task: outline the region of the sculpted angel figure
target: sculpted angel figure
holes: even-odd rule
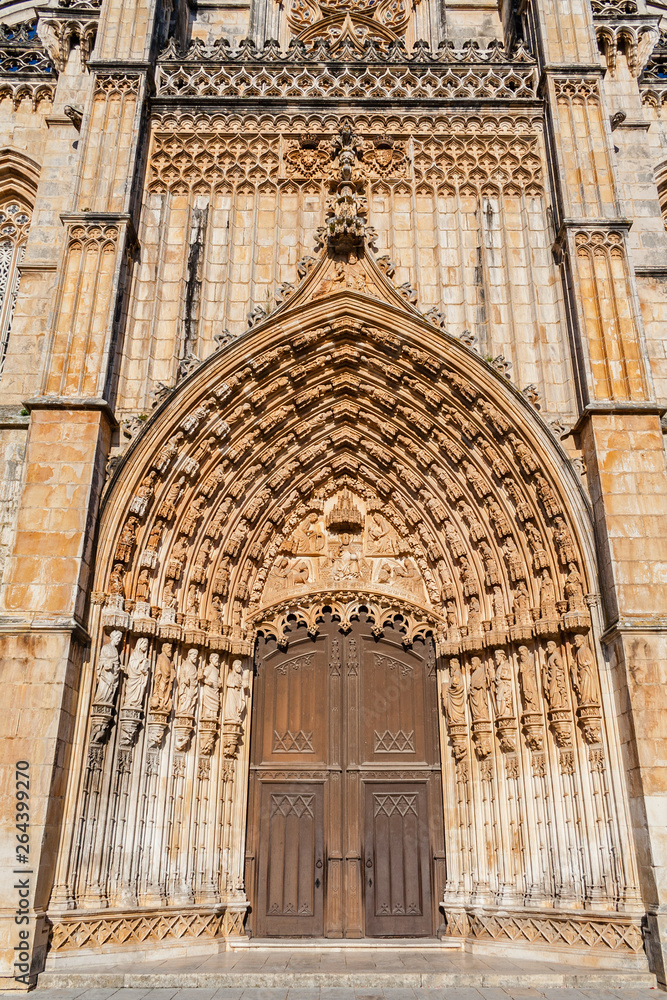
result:
[[[523,645],[518,649],[519,657],[519,676],[524,712],[529,713],[536,713],[540,712],[540,707],[537,688],[537,682],[533,660],[527,646]]]
[[[97,669],[97,681],[94,699],[95,704],[109,705],[113,703],[119,679],[120,667],[119,647],[123,637],[121,630],[113,630],[109,636],[108,642],[103,645],[98,658]]]
[[[595,660],[585,635],[576,634],[574,640],[575,649],[571,672],[573,686],[577,697],[578,703],[580,707],[599,704],[599,698]]]
[[[169,712],[172,706],[172,692],[175,675],[175,670],[172,659],[172,643],[164,642],[157,659],[154,676],[153,689],[150,704],[151,710]]]
[[[448,685],[443,684],[442,693],[443,708],[448,725],[465,723],[465,688],[459,660],[455,658],[450,658],[450,680]]]
[[[194,716],[198,690],[198,670],[197,663],[198,651],[195,647],[188,650],[186,659],[179,670],[176,715],[187,716]]]
[[[236,659],[231,664],[227,678],[224,704],[223,723],[241,724],[245,716],[247,701],[250,695],[248,672],[243,670],[242,660]]]
[[[130,656],[126,671],[126,681],[122,704],[122,708],[141,709],[149,674],[148,639],[144,636],[137,640],[135,648]]]
[[[220,655],[216,652],[211,652],[207,663],[199,669],[199,680],[203,682],[201,718],[208,720],[218,720],[220,708],[220,691],[221,687],[220,670]]]

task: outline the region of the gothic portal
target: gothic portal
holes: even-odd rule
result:
[[[360,616],[345,626],[328,615],[314,638],[304,626],[285,651],[273,639],[260,641],[254,705],[246,877],[254,932],[257,936],[368,937],[432,936],[443,922],[436,904],[446,886],[435,651],[431,638],[403,648],[400,630],[381,628]],[[360,548],[344,536],[333,559],[345,564]]]
[[[451,0],[205,0],[54,0],[38,9],[13,0],[0,27],[0,461],[4,480],[0,531],[3,809],[9,852],[3,855],[1,953],[8,984],[25,987],[43,970],[72,971],[143,954],[207,954],[243,937],[430,938],[488,954],[512,954],[665,974],[667,855],[665,847],[667,477],[661,420],[666,408],[667,239],[659,201],[667,205],[666,41],[661,2]]]

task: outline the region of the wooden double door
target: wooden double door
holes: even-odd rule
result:
[[[255,936],[334,937],[432,936],[440,924],[437,905],[444,887],[445,869],[435,658],[431,642],[404,650],[398,632],[388,628],[379,640],[363,620],[345,634],[336,622],[324,623],[315,639],[299,629],[284,652],[272,641],[259,643],[253,702],[246,872],[246,884],[251,903],[249,926]]]

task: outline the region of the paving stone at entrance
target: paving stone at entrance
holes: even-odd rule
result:
[[[439,988],[417,987],[389,987],[376,989],[340,987],[302,988],[277,987],[135,988],[80,988],[60,989],[49,987],[38,987],[34,994],[36,1000],[534,1000],[627,1000],[659,1000],[663,992],[654,987],[618,986],[601,987],[585,987],[537,988],[524,986],[492,987],[451,987]],[[0,1000],[12,998],[16,1000],[17,992],[1,992]]]

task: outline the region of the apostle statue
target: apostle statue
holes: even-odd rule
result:
[[[203,683],[201,716],[201,720],[218,720],[220,707],[220,691],[221,687],[220,670],[220,655],[216,652],[212,652],[206,664],[200,667],[199,680]]]
[[[198,692],[198,668],[197,663],[198,651],[195,647],[188,650],[187,656],[179,671],[176,712],[177,716],[194,716]]]
[[[469,694],[469,703],[473,722],[489,720],[487,692],[489,680],[488,670],[479,657],[475,656],[471,660],[471,670]]]
[[[504,649],[496,649],[494,655],[496,665],[494,683],[497,718],[511,717],[513,713],[512,690],[512,676],[510,664]]]
[[[547,643],[546,650],[547,654],[545,667],[543,669],[543,688],[551,711],[567,709],[567,697],[562,659],[556,643],[552,640]]]
[[[572,681],[577,698],[580,707],[595,705],[599,705],[599,698],[595,660],[585,635],[577,634],[574,639],[575,648],[571,671]]]
[[[534,663],[528,647],[521,645],[518,650],[519,658],[519,666],[518,671],[524,712],[528,714],[539,713],[541,709],[538,696],[537,685]]]
[[[94,704],[112,705],[118,684],[120,671],[119,647],[123,637],[121,630],[112,630],[109,636],[108,642],[103,645],[98,658],[97,669],[97,681],[94,699]]]
[[[137,640],[135,648],[130,656],[126,671],[126,682],[123,694],[122,708],[141,709],[149,674],[148,639],[144,636]]]
[[[247,701],[250,695],[248,672],[243,670],[242,660],[236,659],[231,664],[227,678],[224,704],[223,723],[241,724],[245,716]]]
[[[465,694],[464,683],[459,660],[453,657],[450,661],[450,680],[448,685],[443,685],[442,692],[443,707],[448,725],[465,724]]]
[[[155,670],[153,688],[150,704],[151,710],[170,713],[172,706],[172,692],[175,675],[175,670],[172,658],[173,643],[164,642],[157,660]]]

